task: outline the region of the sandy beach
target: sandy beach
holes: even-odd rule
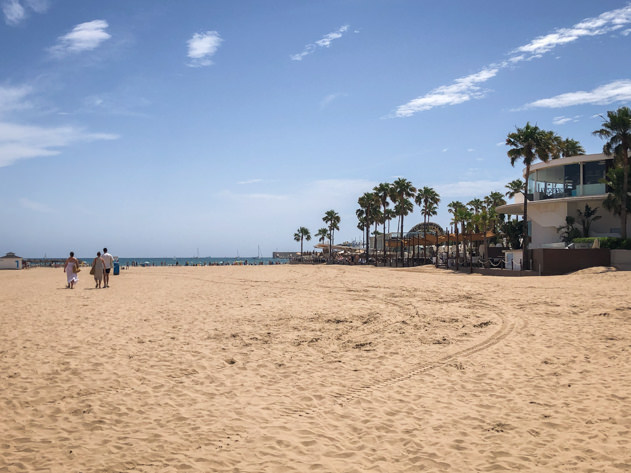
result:
[[[393,269],[360,267],[286,266],[132,268],[113,278],[109,289],[96,290],[87,270],[82,271],[77,289],[67,290],[62,269],[36,269],[0,272],[0,472],[325,472],[514,471],[631,472],[631,273],[595,268],[565,276],[517,278],[459,274],[433,268]]]

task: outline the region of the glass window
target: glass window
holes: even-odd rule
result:
[[[572,164],[564,166],[564,196],[568,197],[571,196],[577,196],[580,183],[580,164]]]
[[[535,188],[535,193],[534,200],[541,200],[562,197],[564,192],[564,181],[565,175],[564,170],[564,166],[556,166],[539,170],[537,176],[537,180]]]
[[[600,182],[605,176],[606,170],[606,162],[604,161],[588,162],[583,164],[583,195],[597,195],[606,193],[605,184]]]

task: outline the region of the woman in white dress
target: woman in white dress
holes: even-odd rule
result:
[[[67,288],[73,289],[75,284],[78,282],[78,276],[77,271],[79,267],[79,262],[74,256],[74,252],[70,252],[70,256],[67,259],[64,265],[64,271],[67,276]]]

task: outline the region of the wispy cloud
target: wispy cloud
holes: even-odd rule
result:
[[[459,104],[474,99],[479,99],[485,97],[485,91],[481,88],[481,84],[496,76],[499,71],[513,66],[521,62],[528,61],[538,58],[559,46],[575,42],[581,38],[606,34],[620,30],[631,23],[631,4],[622,8],[605,12],[597,17],[585,19],[569,28],[560,28],[549,34],[540,36],[510,52],[508,59],[482,67],[480,72],[457,79],[451,84],[438,87],[424,95],[414,99],[398,107],[393,114],[394,117],[409,117],[418,112],[429,110],[436,107]],[[626,34],[624,29],[621,33]]]
[[[558,116],[553,118],[553,124],[558,125],[562,125],[567,123],[576,122],[577,122],[581,115],[577,115],[573,117]]]
[[[569,28],[560,28],[549,34],[538,37],[526,44],[517,48],[514,52],[518,54],[524,53],[530,55],[538,57],[550,51],[558,46],[571,43],[583,37],[602,35],[616,31],[631,23],[631,4],[624,7],[603,13],[597,17],[585,19]]]
[[[50,207],[44,204],[39,202],[33,201],[27,198],[20,198],[19,201],[20,204],[23,208],[41,213],[51,213],[54,211]]]
[[[262,182],[264,180],[256,178],[258,179],[253,179],[241,181],[237,182],[237,184],[242,185],[247,185],[251,184],[258,183]]]
[[[619,80],[598,87],[591,91],[580,91],[565,93],[549,98],[538,100],[528,104],[524,107],[560,108],[569,106],[589,104],[598,105],[604,105],[616,102],[627,101],[631,100],[631,80]]]
[[[320,105],[320,109],[323,109],[327,107],[335,100],[339,98],[347,96],[347,94],[343,93],[333,93],[335,94],[330,94],[325,97],[321,102]]]
[[[31,88],[27,86],[13,87],[4,87],[0,86],[0,116],[6,112],[28,108],[31,106],[25,99],[32,92]]]
[[[100,45],[112,36],[105,31],[109,25],[105,20],[93,20],[93,21],[82,23],[74,27],[72,31],[58,38],[57,43],[48,50],[55,56],[60,57],[68,55],[96,49]]]
[[[217,31],[208,31],[204,33],[195,33],[192,38],[188,40],[188,57],[190,60],[188,64],[191,67],[201,67],[208,66],[213,64],[211,58],[217,51],[223,40]]]
[[[455,80],[453,84],[439,87],[424,95],[396,108],[395,117],[408,117],[418,112],[429,110],[435,107],[449,105],[456,105],[474,99],[478,99],[484,97],[485,91],[481,89],[480,84],[485,82],[496,75],[499,69],[495,67],[484,69],[477,73],[466,76]]]
[[[348,29],[350,25],[344,25],[337,30],[333,32],[327,34],[320,39],[312,43],[306,45],[301,53],[290,55],[290,59],[296,61],[300,61],[306,56],[315,52],[319,48],[325,47],[328,48],[335,39],[339,39]]]
[[[28,13],[31,11],[38,13],[43,13],[49,8],[49,2],[46,0],[4,0],[1,5],[2,11],[5,17],[5,22],[9,25],[17,25],[28,17]]]
[[[0,167],[8,166],[22,159],[51,156],[60,154],[60,148],[64,148],[78,142],[90,142],[100,140],[110,140],[117,139],[118,135],[103,133],[91,133],[79,128],[69,126],[50,128],[22,125],[4,122],[0,122]]]

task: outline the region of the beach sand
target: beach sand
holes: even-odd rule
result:
[[[358,267],[285,265],[281,266],[132,268],[112,277],[109,289],[96,290],[87,270],[82,271],[77,289],[67,290],[62,269],[36,269],[0,272],[0,472],[313,472],[526,471],[631,472],[631,273],[594,268],[565,276],[511,278],[461,274],[431,268],[397,269]]]

